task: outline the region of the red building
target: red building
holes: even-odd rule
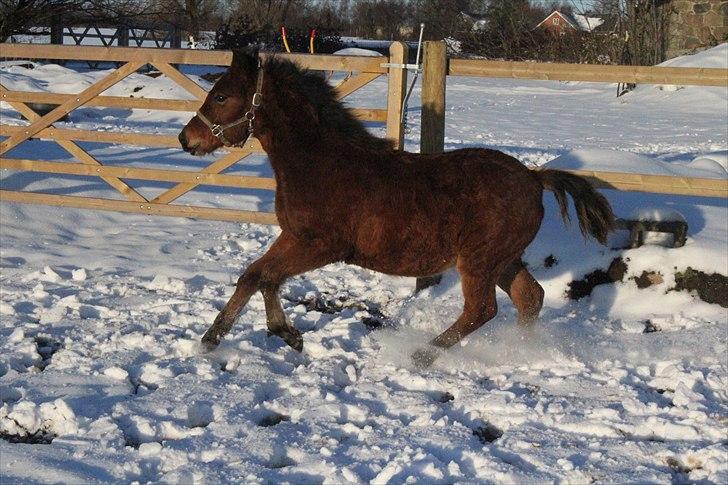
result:
[[[535,27],[542,28],[555,34],[564,34],[568,32],[578,30],[590,32],[603,23],[602,19],[594,17],[588,17],[585,15],[567,15],[558,11],[554,11]]]

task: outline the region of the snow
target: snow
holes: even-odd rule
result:
[[[663,67],[708,68],[719,68],[724,69],[728,68],[728,43],[724,43],[715,47],[690,55],[679,56],[668,60],[658,65]],[[666,91],[675,91],[680,89],[684,89],[684,86],[672,85],[657,85],[656,88]]]
[[[677,211],[666,207],[638,207],[629,215],[628,219],[638,221],[674,222],[686,222],[684,215]]]
[[[589,33],[604,23],[604,19],[596,17],[590,17],[586,15],[582,14],[574,14],[571,16],[577,24],[578,28]]]
[[[589,170],[612,172],[636,173],[656,175],[714,178],[728,178],[728,173],[720,161],[725,160],[725,153],[712,153],[702,154],[687,163],[663,161],[653,156],[643,155],[616,150],[602,149],[578,149],[567,152],[544,164],[543,166],[556,169]]]
[[[658,65],[666,67],[719,68],[728,69],[728,43],[723,43],[717,46],[694,54],[681,56],[670,59]]]
[[[381,53],[367,49],[357,48],[351,47],[353,48],[345,48],[337,51],[333,53],[333,55],[348,56],[354,56],[377,57],[384,57]]]
[[[265,252],[280,230],[274,227],[1,203],[0,210],[0,435],[22,443],[0,440],[0,482],[343,483],[728,482],[724,424],[728,410],[728,317],[726,309],[674,290],[674,273],[688,268],[728,275],[728,207],[725,199],[604,191],[619,218],[650,211],[666,217],[683,216],[690,226],[687,245],[676,249],[653,245],[623,251],[619,231],[612,236],[609,249],[582,239],[577,227],[563,225],[552,195],[545,195],[545,223],[523,257],[547,294],[539,324],[529,332],[515,326],[516,313],[506,295],[498,293],[499,315],[424,372],[411,366],[410,354],[456,318],[463,304],[456,272],[446,272],[442,283],[413,297],[414,282],[337,263],[289,280],[281,290],[285,312],[304,335],[304,353],[298,354],[275,337],[267,337],[262,297],[254,296],[231,333],[216,351],[205,354],[198,340],[230,296],[240,271]],[[728,94],[724,88],[641,89],[616,99],[614,85],[449,77],[448,81],[446,149],[483,145],[508,152],[528,165],[726,178]],[[176,134],[192,114],[159,111],[83,108],[59,126]],[[0,83],[10,88],[78,92],[105,73],[44,64],[28,69],[14,63],[0,66]],[[192,158],[175,149],[83,144],[101,162],[197,170],[215,157]],[[97,180],[2,171],[2,188],[110,197],[112,192]],[[272,211],[271,192],[204,189],[187,194],[183,202]],[[596,287],[590,296],[571,302],[564,295],[569,283],[598,268],[606,268],[616,256],[629,262],[624,282]],[[119,96],[188,97],[168,79],[135,74],[108,91]],[[68,153],[42,139],[14,148],[9,157],[69,160]],[[352,96],[351,105],[372,106],[382,102],[387,80],[381,79]],[[420,115],[418,84],[410,102],[406,145],[416,150]],[[264,157],[254,156],[234,168],[231,173],[271,175]],[[660,271],[665,281],[640,290],[633,279],[645,271]],[[7,104],[0,104],[3,123],[26,124]],[[158,193],[164,186],[138,181],[133,186],[147,196]],[[373,329],[370,318],[384,318],[384,326]],[[647,319],[658,331],[644,334]]]

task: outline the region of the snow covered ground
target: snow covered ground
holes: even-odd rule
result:
[[[728,208],[726,200],[604,191],[622,218],[642,209],[679,212],[689,222],[689,242],[679,250],[653,245],[630,250],[605,248],[582,240],[576,227],[563,227],[551,195],[544,196],[548,216],[524,258],[547,292],[539,327],[528,333],[515,328],[515,312],[505,294],[498,294],[498,317],[425,372],[411,367],[410,353],[457,318],[462,302],[456,273],[449,273],[440,285],[412,297],[415,282],[338,264],[290,280],[282,290],[285,311],[305,337],[302,355],[267,335],[262,299],[255,295],[230,335],[214,353],[203,353],[197,341],[230,295],[239,272],[267,249],[279,230],[272,227],[0,203],[0,483],[26,482],[321,483],[728,482],[728,310],[685,292],[672,291],[675,271],[694,269],[728,275]],[[531,165],[580,163],[585,168],[624,170],[626,164],[645,170],[722,178],[728,144],[728,90],[687,86],[673,91],[645,85],[618,99],[613,85],[462,78],[448,78],[446,147],[483,146],[499,148]],[[177,133],[190,114],[85,107],[71,114],[69,125],[96,129]],[[49,65],[32,68],[0,65],[0,83],[6,86],[72,92],[102,75]],[[197,168],[213,159],[188,157],[179,150],[83,145],[105,163]],[[114,195],[95,179],[51,177],[2,171],[2,188],[109,197]],[[625,281],[596,287],[591,295],[574,302],[564,297],[569,283],[620,256],[629,263]],[[184,202],[272,211],[272,194],[262,191],[223,192],[206,188],[186,196]],[[107,93],[117,95],[180,96],[172,82],[139,74],[131,77]],[[50,142],[34,141],[12,150],[11,157],[66,160],[70,157]],[[383,79],[354,95],[353,106],[382,106]],[[419,91],[410,102],[407,148],[416,149],[419,136]],[[263,156],[242,162],[232,173],[271,174]],[[634,279],[646,270],[662,272],[664,282],[639,290]],[[709,66],[728,54],[727,44],[690,61]],[[159,192],[164,185],[140,181],[133,186],[147,196]],[[15,112],[0,103],[4,123],[22,123]],[[616,232],[610,247],[621,247],[627,235]]]

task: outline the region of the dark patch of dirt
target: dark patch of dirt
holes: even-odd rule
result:
[[[660,332],[661,330],[659,327],[655,326],[653,322],[647,319],[644,323],[645,327],[643,331],[643,333],[651,333]]]
[[[289,297],[283,297],[294,305],[304,305],[307,311],[316,311],[321,313],[334,315],[340,313],[345,309],[351,309],[368,313],[368,315],[362,318],[362,323],[371,330],[380,328],[387,324],[388,318],[381,311],[377,304],[352,300],[342,295],[337,297],[327,293],[322,293],[309,298],[302,298],[296,299]]]
[[[570,283],[567,291],[567,295],[570,299],[577,300],[590,295],[594,288],[599,285],[622,281],[627,270],[627,263],[620,257],[616,257],[610,264],[607,270],[598,269],[585,275],[583,279],[579,280],[575,280]]]
[[[648,271],[644,271],[641,275],[633,278],[638,288],[641,289],[647,288],[653,285],[660,284],[664,282],[664,278],[660,272]]]
[[[452,401],[455,399],[454,395],[449,392],[443,392],[440,396],[438,400],[441,403],[446,403]]]
[[[265,466],[270,469],[279,469],[297,465],[297,462],[291,458],[287,456],[283,455],[284,456],[278,456],[268,462]]]
[[[544,260],[544,267],[547,268],[551,268],[555,266],[558,262],[557,257],[556,259],[554,255],[548,255]]]
[[[503,431],[489,423],[484,424],[486,425],[480,426],[473,430],[473,434],[484,444],[491,443],[498,439],[503,435]]]
[[[684,290],[697,292],[700,299],[708,303],[718,304],[724,308],[728,308],[728,277],[718,273],[708,274],[688,267],[685,271],[676,273],[675,276],[676,285],[673,290],[681,291]]]
[[[290,416],[285,415],[277,413],[272,413],[265,417],[258,422],[258,426],[263,427],[269,427],[277,425],[285,421],[290,421]]]
[[[384,320],[380,318],[370,317],[366,317],[362,319],[362,323],[370,330],[375,330],[380,328],[384,326],[385,322]]]
[[[43,360],[37,367],[42,371],[49,365],[53,355],[63,347],[62,344],[49,336],[37,335],[35,339],[37,350]]]
[[[163,74],[159,71],[150,71],[144,74],[148,76],[154,78],[160,77]]]
[[[14,435],[6,433],[0,433],[0,439],[10,443],[37,444],[51,444],[53,440],[56,436],[51,433],[40,431],[24,436]]]
[[[684,291],[695,291],[700,299],[708,303],[720,305],[724,308],[728,308],[728,277],[718,273],[709,274],[688,267],[685,271],[675,273],[676,286],[669,290]],[[623,281],[627,270],[627,262],[620,257],[616,257],[610,264],[607,270],[599,269],[587,274],[581,279],[572,281],[569,285],[566,294],[570,299],[577,300],[590,295],[596,286]],[[639,276],[632,278],[640,290],[645,288],[664,283],[665,277],[658,271],[646,271]],[[656,330],[646,330],[646,334]]]
[[[701,465],[696,463],[695,466],[686,465],[682,463],[673,457],[669,457],[665,459],[666,464],[667,464],[675,474],[682,474],[687,475],[694,470],[702,468]]]
[[[143,86],[136,86],[133,90],[134,93],[138,92],[143,89]]]

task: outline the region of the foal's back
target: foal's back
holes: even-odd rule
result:
[[[436,155],[402,153],[383,158],[362,171],[362,186],[368,193],[352,210],[355,249],[349,262],[382,272],[406,276],[419,276],[437,274],[454,265],[462,251],[473,252],[484,246],[507,245],[525,247],[536,234],[542,218],[541,196],[543,187],[533,174],[517,160],[501,152],[483,149],[463,149]],[[508,227],[518,229],[508,236]]]

